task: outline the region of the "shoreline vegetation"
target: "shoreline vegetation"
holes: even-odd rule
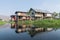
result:
[[[0,19],[0,26],[5,24],[6,22],[5,21],[1,21]]]
[[[47,20],[49,19],[46,19],[42,20],[30,20],[18,21],[19,26],[20,24],[23,25],[23,24],[28,25],[34,25],[34,26],[39,28],[40,27],[45,27],[43,28],[48,27],[56,28],[60,27],[60,19],[55,19],[49,20],[51,19]],[[14,23],[13,21],[12,23]]]

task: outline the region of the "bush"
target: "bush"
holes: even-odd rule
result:
[[[56,19],[50,20],[44,19],[46,20],[32,20],[34,21],[31,20],[19,21],[18,24],[24,24],[28,25],[31,24],[35,26],[36,27],[60,27],[60,19],[58,20]]]

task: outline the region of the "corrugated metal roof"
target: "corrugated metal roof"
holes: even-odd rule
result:
[[[48,13],[52,13],[46,10],[36,9],[32,9],[35,10],[37,12]]]

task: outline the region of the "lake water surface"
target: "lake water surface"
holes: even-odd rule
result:
[[[35,28],[31,27],[33,28],[29,27],[25,28],[26,27],[22,28],[22,26],[9,25],[7,25],[9,24],[5,25],[5,27],[0,28],[0,40],[60,40],[60,29],[56,28]],[[25,25],[24,24],[24,26],[25,26]]]

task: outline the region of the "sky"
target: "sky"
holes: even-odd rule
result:
[[[37,9],[46,10],[52,12],[56,11],[54,12],[60,12],[60,0],[0,0],[0,15],[11,16],[9,15],[14,15],[15,13],[15,11],[27,11],[31,8]]]

